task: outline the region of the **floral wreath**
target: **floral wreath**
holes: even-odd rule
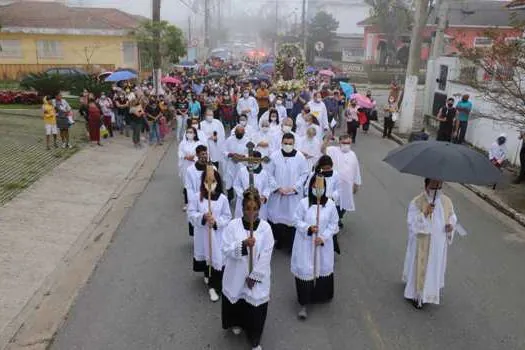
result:
[[[278,56],[276,57],[275,70],[275,74],[276,86],[278,90],[292,90],[301,89],[305,84],[305,76],[306,66],[305,59],[302,48],[299,44],[284,43],[279,47]],[[296,79],[289,81],[283,81],[282,73],[285,67],[286,60],[288,56],[295,57]]]

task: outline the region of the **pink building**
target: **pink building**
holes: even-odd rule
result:
[[[501,31],[502,35],[509,39],[521,38],[523,34],[512,26],[512,16],[517,15],[520,20],[525,20],[525,6],[517,7],[518,1],[471,1],[450,4],[447,17],[448,25],[445,34],[446,41],[445,54],[457,53],[459,44],[463,44],[467,47],[479,47],[491,45],[491,40],[486,37],[486,30],[491,29]],[[374,18],[369,18],[359,23],[364,29],[365,62],[375,64],[405,64],[408,57],[409,46],[411,34],[408,30],[400,35],[398,40],[395,44],[396,57],[388,57],[387,50],[387,37],[376,23]],[[436,30],[436,14],[431,11],[426,29],[425,29],[421,59],[426,62],[429,55],[432,39]],[[523,0],[519,1],[525,4]]]

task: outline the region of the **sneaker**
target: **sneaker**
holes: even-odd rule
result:
[[[259,345],[257,346],[252,348],[252,350],[262,350],[262,349],[261,345]]]
[[[306,307],[302,307],[300,311],[298,313],[298,318],[301,320],[306,320],[308,316],[307,312]]]
[[[185,213],[187,210],[187,205],[184,205],[182,209]]]
[[[208,277],[204,277],[204,282],[207,286],[209,282],[209,278]]]
[[[214,288],[210,288],[209,291],[210,300],[213,302],[217,302],[219,299],[219,295],[217,293]]]
[[[232,327],[232,333],[237,336],[241,334],[242,330],[240,327],[234,326],[236,327]]]

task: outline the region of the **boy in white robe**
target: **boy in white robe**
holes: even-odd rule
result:
[[[196,129],[190,126],[186,130],[185,135],[183,139],[180,143],[178,149],[178,158],[179,176],[183,185],[184,191],[184,195],[185,205],[183,209],[185,211],[188,203],[188,199],[187,192],[185,188],[186,184],[184,183],[187,169],[196,162],[196,147],[204,143],[198,138]]]
[[[266,170],[264,170],[263,165],[259,164],[253,171],[254,179],[254,185],[260,194],[261,200],[261,208],[259,212],[259,217],[264,220],[267,220],[267,203],[270,193],[274,190],[271,179]],[[244,192],[249,188],[249,175],[248,166],[244,166],[239,171],[233,185],[236,194],[235,217],[237,218],[242,217],[242,201]],[[262,158],[261,152],[253,151],[253,158]]]
[[[262,350],[260,343],[266,317],[270,295],[271,273],[271,263],[274,241],[270,225],[258,217],[261,200],[256,190],[248,190],[243,196],[243,217],[232,220],[224,231],[222,245],[224,261],[223,293],[221,315],[223,329],[231,329],[236,336],[244,330],[253,350]],[[253,237],[250,237],[250,222],[253,223]],[[250,259],[253,259],[253,271],[249,271]]]
[[[323,132],[328,132],[329,130],[328,115],[327,111],[326,106],[323,101],[320,92],[315,92],[313,100],[309,101],[307,105],[309,106],[310,110],[310,114],[316,118]]]
[[[202,172],[200,184],[200,191],[190,198],[188,210],[188,219],[194,227],[194,248],[193,271],[204,273],[204,281],[209,289],[210,301],[215,302],[219,300],[219,294],[222,289],[222,270],[223,266],[222,245],[222,235],[225,228],[232,218],[229,203],[226,197],[222,192],[222,180],[217,170],[215,168],[212,175],[215,181],[211,185],[211,195],[208,199],[208,191],[205,184],[206,172]],[[209,205],[211,205],[211,213],[209,210]],[[207,202],[211,198],[211,203]]]
[[[196,153],[197,161],[192,165],[187,168],[184,181],[185,185],[184,191],[187,199],[195,197],[196,195],[200,193],[200,187],[202,174],[206,168],[208,157],[207,147],[203,145],[198,145],[196,148]],[[194,227],[189,220],[189,235],[192,236],[194,235]]]
[[[208,145],[209,152],[211,161],[213,162],[217,169],[220,169],[220,163],[222,163],[224,155],[225,132],[223,124],[218,120],[214,118],[212,110],[208,109],[206,112],[205,120],[200,123],[200,127],[206,138]]]
[[[228,199],[232,200],[234,196],[233,186],[233,182],[236,177],[238,172],[243,165],[242,161],[248,154],[247,144],[251,141],[246,135],[244,127],[238,125],[235,129],[235,135],[231,136],[226,140],[224,153],[225,157],[225,174],[224,179],[225,183],[225,187],[228,192]]]
[[[236,107],[238,115],[245,114],[248,118],[248,123],[255,131],[258,130],[258,117],[259,107],[256,99],[252,95],[251,97],[248,89],[244,89],[242,98],[240,98],[238,102]]]
[[[282,138],[282,143],[281,150],[274,152],[270,158],[271,161],[268,167],[268,173],[273,179],[276,189],[270,196],[268,203],[268,217],[277,242],[276,249],[284,248],[291,252],[295,231],[293,217],[298,204],[303,196],[303,187],[308,175],[308,164],[304,156],[295,149],[295,140],[294,135],[290,133],[285,133]]]
[[[307,304],[331,301],[334,294],[334,251],[332,238],[338,231],[338,213],[334,202],[326,196],[326,180],[322,178],[323,188],[316,188],[316,175],[310,179],[308,187],[308,196],[300,201],[294,217],[296,230],[291,262],[291,270],[295,278],[298,300],[301,308],[297,316],[303,320],[307,318]],[[319,226],[317,226],[317,214],[319,210]]]
[[[409,206],[407,218],[408,230],[408,240],[402,278],[405,283],[404,297],[412,301],[416,308],[421,309],[425,303],[440,304],[440,289],[444,287],[444,278],[446,269],[448,245],[452,243],[454,230],[457,223],[457,219],[452,202],[449,198],[442,193],[442,182],[437,180],[425,179],[425,191],[413,199]]]
[[[338,173],[340,177],[339,200],[337,204],[340,219],[339,222],[339,228],[343,227],[342,219],[346,211],[352,212],[355,211],[355,206],[354,197],[362,183],[358,159],[356,155],[351,149],[352,140],[349,135],[343,135],[339,137],[339,146],[331,146],[326,148],[326,154],[332,158],[334,164],[334,168]]]

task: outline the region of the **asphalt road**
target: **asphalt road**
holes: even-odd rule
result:
[[[297,306],[293,278],[289,269],[289,257],[280,252],[274,252],[272,293],[263,341],[264,349],[278,350],[337,349],[422,349],[426,350],[461,349],[525,349],[525,235],[520,228],[466,191],[448,186],[444,189],[452,198],[461,223],[470,234],[456,240],[449,251],[448,271],[442,304],[417,311],[402,298],[403,285],[400,281],[406,241],[406,210],[410,199],[422,190],[422,179],[400,174],[381,161],[388,151],[397,146],[391,141],[382,139],[375,133],[359,136],[355,149],[360,159],[364,184],[357,198],[357,214],[347,215],[340,241],[343,253],[336,261],[336,295],[331,304],[317,306],[311,310],[309,319],[303,323],[296,319]],[[201,277],[191,271],[192,247],[181,206],[182,193],[176,174],[176,147],[172,146],[146,189],[121,225],[115,239],[86,287],[81,291],[77,302],[51,348],[55,350],[78,350],[210,349],[233,350],[248,348],[243,337],[237,338],[220,328],[220,303],[211,304]]]

